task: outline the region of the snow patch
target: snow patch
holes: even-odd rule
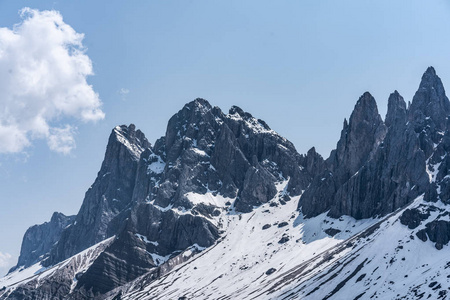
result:
[[[144,149],[140,146],[130,142],[124,135],[120,126],[116,126],[114,130],[117,140],[125,146],[135,159],[139,159],[141,154],[145,149]]]
[[[155,160],[156,157],[156,161],[154,161],[147,166],[147,174],[153,173],[156,174],[160,174],[164,171],[166,164],[161,158],[160,156],[154,154],[150,155],[149,160]]]
[[[149,241],[146,236],[136,233],[135,236],[142,240],[143,241],[148,244],[151,244],[155,246],[157,246],[160,244],[156,241]]]
[[[192,192],[189,192],[184,195],[193,205],[202,204],[210,205],[218,207],[225,207],[225,203],[233,201],[235,199],[227,198],[226,198],[219,194],[214,195],[212,192],[208,191],[208,192],[204,194],[200,194]]]

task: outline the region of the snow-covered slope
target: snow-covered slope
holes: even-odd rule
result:
[[[317,217],[305,220],[301,214],[295,211],[300,197],[295,197],[284,205],[273,201],[258,208],[248,214],[236,214],[231,212],[221,217],[224,230],[222,238],[213,246],[205,250],[193,259],[177,267],[169,273],[157,280],[152,282],[148,276],[144,276],[124,288],[113,291],[109,296],[114,297],[119,293],[123,294],[123,299],[167,299],[185,297],[189,299],[246,299],[257,295],[266,287],[270,287],[274,279],[287,272],[298,265],[309,261],[324,252],[335,247],[352,236],[378,222],[378,219],[367,219],[357,221],[350,217],[343,217],[339,219],[332,219],[323,214]],[[286,181],[277,185],[280,194],[287,183]],[[330,228],[334,229],[334,238],[324,232],[330,232]]]
[[[111,298],[121,293],[123,299],[422,299],[445,299],[450,285],[450,259],[447,251],[437,250],[431,242],[424,242],[417,238],[416,233],[425,227],[424,223],[412,231],[400,222],[399,218],[405,210],[421,206],[433,206],[419,197],[409,206],[380,219],[367,219],[357,221],[350,217],[331,219],[324,214],[314,218],[304,220],[301,214],[292,214],[291,207],[297,206],[298,197],[284,206],[272,207],[267,203],[250,214],[226,216],[227,230],[223,237],[217,244],[153,282],[147,275],[126,286],[107,295]],[[333,237],[326,234],[331,228],[341,231]],[[428,220],[433,220],[440,214],[438,209]],[[267,224],[272,225],[267,229],[262,228]],[[441,203],[440,209],[447,208]]]
[[[65,288],[71,290],[76,286],[77,280],[77,274],[83,273],[114,239],[116,237],[111,237],[85,250],[62,262],[52,267],[48,268],[43,267],[40,262],[33,265],[25,269],[18,269],[2,278],[0,278],[0,299],[7,299],[13,291],[27,290],[31,290],[45,282],[53,282],[58,285],[58,288]],[[39,295],[35,295],[35,299],[40,299]]]

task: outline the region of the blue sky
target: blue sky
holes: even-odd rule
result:
[[[98,97],[92,96],[90,108],[95,109],[97,100],[102,102],[101,110],[106,117],[90,121],[74,113],[51,117],[51,125],[58,129],[71,124],[70,148],[50,148],[49,138],[53,129],[42,138],[29,136],[29,145],[14,153],[0,153],[0,274],[16,262],[23,234],[29,226],[49,220],[53,211],[76,214],[87,189],[93,182],[102,162],[108,136],[114,125],[134,123],[153,141],[164,133],[168,119],[189,101],[201,96],[226,111],[234,104],[264,120],[275,130],[292,141],[301,154],[313,146],[326,158],[337,142],[344,118],[349,116],[358,97],[367,90],[373,94],[384,118],[389,93],[397,89],[407,101],[411,99],[427,66],[433,65],[445,84],[450,84],[450,4],[445,0],[427,1],[358,0],[338,1],[43,1],[36,2],[13,0],[0,2],[0,28],[10,29],[22,21],[18,11],[27,6],[40,11],[55,10],[61,14],[65,23],[84,36],[82,43],[91,62],[94,75],[87,76],[87,82]],[[0,88],[7,78],[0,65]],[[47,100],[31,98],[32,104]]]

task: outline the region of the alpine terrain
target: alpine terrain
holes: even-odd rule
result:
[[[312,148],[305,154],[299,154],[293,144],[273,130],[263,121],[233,105],[227,114],[204,99],[197,99],[187,104],[169,120],[165,134],[152,145],[134,124],[114,127],[109,138],[104,159],[95,181],[87,191],[78,214],[72,217],[55,212],[49,222],[30,227],[25,234],[18,263],[0,282],[0,299],[352,299],[450,299],[450,104],[441,81],[433,68],[428,67],[412,100],[408,104],[396,90],[389,96],[387,113],[384,118],[380,117],[375,99],[367,91],[359,98],[349,119],[345,121],[335,150],[325,159]]]

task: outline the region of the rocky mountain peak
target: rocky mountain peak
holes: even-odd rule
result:
[[[387,127],[390,127],[394,125],[398,125],[401,123],[406,123],[406,113],[407,115],[406,103],[403,98],[398,92],[396,89],[394,92],[390,94],[388,101],[388,108],[386,116],[385,123]]]
[[[342,188],[347,186],[350,179],[354,178],[363,168],[363,167],[375,154],[376,150],[386,135],[386,127],[379,114],[376,102],[371,93],[365,92],[358,100],[348,121],[345,119],[340,139],[337,144],[336,149],[331,152],[330,156],[326,161],[326,165],[320,169],[309,187],[302,196],[299,206],[304,214],[309,217],[317,215],[332,208],[331,213],[336,216],[344,214],[350,214],[356,217],[360,217],[360,213],[352,210],[357,207],[353,199],[341,199],[340,195],[345,195],[346,191]],[[351,202],[348,206],[346,202]]]
[[[212,107],[207,100],[198,98],[186,104],[178,113],[171,117],[168,123],[165,138],[165,145],[168,161],[174,161],[179,158],[183,150],[193,147],[198,148],[204,151],[208,151],[208,149],[215,137],[223,121],[224,116],[219,107]]]
[[[50,222],[53,223],[64,221],[68,219],[70,217],[68,217],[62,213],[58,212],[54,212],[52,215]]]
[[[429,67],[423,75],[418,89],[413,98],[408,114],[409,121],[413,122],[416,132],[420,132],[428,126],[432,132],[434,130],[445,131],[446,119],[450,114],[450,102],[446,95],[445,90],[440,78],[437,75],[433,67]]]
[[[244,119],[250,119],[254,117],[249,113],[244,111],[244,110],[237,106],[233,105],[229,110],[229,115],[236,115]]]
[[[103,163],[95,181],[86,193],[82,205],[74,223],[63,231],[59,242],[52,250],[49,258],[45,263],[49,265],[62,261],[78,252],[103,240],[116,232],[120,224],[111,221],[121,212],[131,205],[135,182],[138,163],[142,152],[152,147],[145,136],[133,123],[128,126],[123,125],[115,127],[110,134]]]
[[[191,116],[199,116],[204,115],[211,111],[213,107],[211,105],[206,99],[201,98],[197,98],[185,104],[183,107],[176,115],[179,115],[180,118],[183,118],[188,119],[193,117]]]
[[[266,122],[260,119],[256,119],[250,113],[246,112],[238,106],[232,106],[229,111],[229,113],[227,116],[228,119],[238,123],[244,122],[246,126],[241,129],[250,129],[254,133],[266,133],[271,132],[272,134],[276,134],[267,124]],[[236,126],[230,126],[235,129],[236,129]]]
[[[62,231],[74,221],[75,216],[67,216],[59,212],[54,212],[51,218],[50,222],[46,222],[42,224],[31,226],[26,232],[23,238],[20,256],[17,265],[9,271],[11,272],[20,267],[28,267],[48,256],[50,251],[56,242],[60,239]]]
[[[360,123],[364,122],[369,123],[379,124],[381,120],[378,110],[376,102],[373,96],[369,92],[365,92],[359,99],[356,104],[352,113],[349,120],[349,124],[352,128],[352,124],[354,123],[353,127],[354,127],[360,125]]]
[[[145,136],[140,130],[136,130],[136,127],[133,123],[128,126],[124,125],[116,126],[113,130],[110,137],[110,143],[117,141],[125,146],[132,155],[134,159],[139,160],[140,155],[143,151],[151,146]]]
[[[197,98],[187,104],[187,106],[193,106],[200,109],[203,108],[207,109],[211,109],[212,107],[211,105],[206,99],[202,98]]]
[[[311,147],[307,152],[306,156],[304,156],[305,158],[305,163],[303,164],[305,167],[307,172],[313,177],[314,177],[322,172],[325,168],[325,162],[322,156],[316,151],[315,147]]]
[[[341,137],[337,145],[336,151],[332,152],[330,159],[332,169],[336,171],[339,167],[345,173],[347,178],[356,172],[368,158],[375,146],[384,138],[385,132],[385,127],[380,115],[379,116],[377,105],[375,100],[369,92],[365,92],[358,100],[350,117],[348,124],[345,119],[343,129],[341,133]]]

